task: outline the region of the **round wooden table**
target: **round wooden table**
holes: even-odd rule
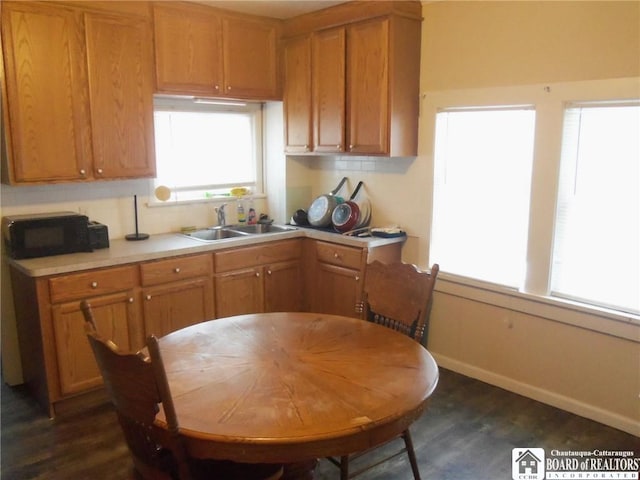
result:
[[[160,345],[182,435],[191,455],[247,462],[289,463],[356,452],[390,439],[404,431],[423,411],[438,381],[438,367],[429,352],[413,340],[388,328],[353,318],[315,313],[269,313],[244,315],[207,321],[172,333],[160,339]]]

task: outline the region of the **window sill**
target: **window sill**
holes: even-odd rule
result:
[[[183,206],[197,204],[211,204],[218,205],[225,203],[236,202],[239,198],[228,195],[218,195],[210,198],[175,200],[159,201],[154,196],[150,197],[146,205],[151,208],[160,207],[168,207]],[[249,201],[249,199],[261,199],[266,198],[266,194],[253,194],[250,196],[243,197],[243,201]]]
[[[566,324],[629,340],[640,343],[640,316],[588,305],[581,303],[554,297],[538,295],[518,291],[504,287],[451,274],[440,273],[435,287],[436,291],[466,299]]]

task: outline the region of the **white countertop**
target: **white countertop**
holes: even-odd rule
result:
[[[170,233],[151,235],[149,239],[138,241],[128,241],[124,239],[110,239],[110,247],[86,253],[78,253],[22,260],[8,259],[9,263],[31,277],[39,277],[140,262],[175,256],[214,251],[239,246],[246,246],[286,239],[303,237],[363,248],[371,248],[405,241],[405,237],[388,238],[347,236],[319,230],[301,228],[292,231],[244,236],[218,240],[207,243],[188,237],[179,233]]]

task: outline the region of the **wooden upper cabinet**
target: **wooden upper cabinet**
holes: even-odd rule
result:
[[[5,117],[8,121],[7,133],[10,149],[10,164],[5,166],[3,181],[14,183],[25,183],[51,181],[69,181],[83,178],[91,162],[92,155],[86,65],[84,58],[84,42],[82,36],[82,16],[77,12],[65,8],[32,5],[28,2],[3,2],[2,15],[2,35],[7,99]]]
[[[278,34],[275,24],[266,21],[233,17],[223,18],[223,48],[224,70],[224,87],[226,95],[239,98],[258,99],[273,99],[278,98],[278,87],[277,48]]]
[[[305,33],[312,38],[312,58],[310,69],[312,80],[312,121],[313,143],[308,150],[313,153],[342,153],[362,155],[405,156],[417,156],[421,26],[421,7],[419,2],[379,2],[367,2],[367,10],[360,4],[350,2],[323,10],[323,15],[301,16],[285,24],[284,35],[294,38]],[[285,95],[285,123],[291,123],[290,115],[303,109],[302,105],[292,106],[287,103],[303,101],[300,96]],[[285,139],[288,153],[302,153],[288,135]],[[286,76],[286,91],[296,91],[295,78],[304,78],[300,74],[292,80]]]
[[[347,56],[348,72],[347,116],[349,152],[361,154],[380,154],[388,151],[389,125],[389,50],[389,19],[358,23],[348,28]]]
[[[155,177],[155,160],[153,118],[153,60],[151,28],[148,21],[114,16],[87,14],[85,20],[91,113],[91,121],[93,132],[94,178]]]
[[[149,177],[155,174],[153,123],[153,62],[151,24],[148,17],[143,16],[90,12],[75,4],[64,6],[39,2],[3,2],[2,23],[7,108],[8,158],[3,167],[3,181],[14,184],[29,184],[78,181],[100,179]]]
[[[154,18],[157,91],[169,93],[182,93],[187,92],[210,96],[219,96],[222,85],[222,29],[220,16],[206,7],[195,6],[191,7],[166,5],[159,3],[154,5]]]
[[[337,153],[345,151],[346,77],[346,65],[345,61],[346,49],[346,33],[344,28],[338,28],[320,32],[313,34],[313,135],[315,152],[330,153]]]
[[[290,153],[304,153],[309,152],[312,145],[312,114],[311,61],[311,37],[308,35],[290,40],[284,45],[283,53],[284,59],[284,106],[285,110],[284,119],[285,139],[286,151]]]
[[[154,16],[157,91],[164,93],[174,93],[221,97],[263,100],[279,98],[278,79],[278,61],[277,44],[279,36],[278,22],[250,16],[228,15],[218,10],[199,5],[171,4],[156,3],[153,8]]]

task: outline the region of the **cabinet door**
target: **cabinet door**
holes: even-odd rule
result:
[[[389,101],[388,97],[389,87],[389,19],[382,19],[355,24],[348,27],[347,52],[348,77],[347,110],[347,135],[349,152],[363,154],[383,154],[389,152]]]
[[[60,393],[66,395],[83,391],[102,384],[102,378],[86,336],[84,325],[85,321],[78,301],[52,306],[54,336],[56,347]],[[139,321],[134,299],[133,291],[90,298],[97,330],[104,337],[112,340],[121,349],[127,351],[135,351],[141,348],[138,329]]]
[[[75,180],[83,178],[91,162],[91,133],[89,117],[89,99],[86,84],[86,68],[81,15],[68,9],[41,5],[34,6],[26,2],[3,2],[2,15],[2,38],[4,45],[7,97],[10,137],[10,164],[8,171],[10,183],[20,183]]]
[[[313,61],[313,98],[314,152],[343,152],[345,148],[345,57],[346,37],[344,28],[338,28],[313,34]]]
[[[95,178],[124,178],[151,177],[155,175],[155,163],[153,121],[153,59],[151,25],[145,20],[94,14],[86,14],[85,23],[89,72],[89,86],[91,102],[91,120],[93,133],[94,173]]]
[[[264,288],[265,312],[302,311],[302,291],[301,289],[302,281],[300,261],[296,261],[283,262],[267,266],[264,270]]]
[[[362,283],[361,275],[359,271],[324,263],[317,263],[316,268],[315,291],[311,292],[312,298],[312,310],[318,312],[348,316],[358,318],[359,316],[355,310],[356,304],[361,301]]]
[[[225,273],[215,275],[215,302],[216,318],[224,317],[242,314],[263,312],[263,294],[262,267],[256,267],[236,270]]]
[[[189,7],[185,5],[178,8],[154,3],[154,18],[157,90],[161,92],[219,96],[222,83],[222,43],[221,20],[218,15],[198,6]]]
[[[312,139],[311,133],[312,115],[311,80],[311,40],[309,36],[305,36],[287,42],[284,48],[284,77],[285,81],[284,94],[284,112],[285,146],[286,151],[290,153],[304,153],[310,151]]]
[[[233,17],[223,18],[223,35],[224,95],[236,98],[259,99],[278,99],[277,68],[277,31],[274,24],[263,21]]]
[[[191,280],[171,283],[143,289],[143,306],[145,329],[145,336],[153,334],[157,337],[161,337],[176,330],[210,319],[214,318],[212,279],[208,278],[199,278]]]

